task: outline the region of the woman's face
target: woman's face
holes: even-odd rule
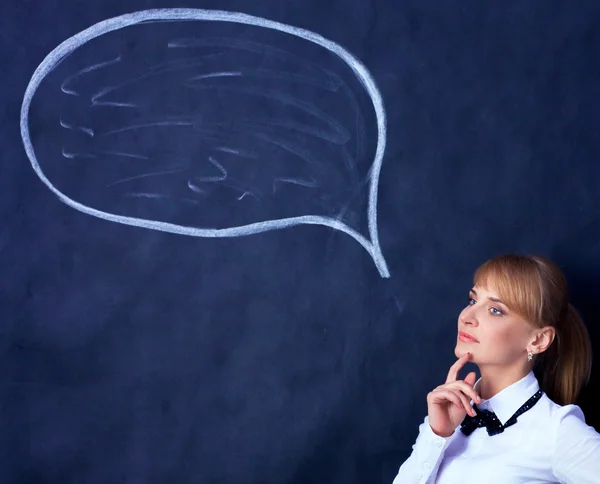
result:
[[[461,312],[458,319],[458,331],[455,352],[457,358],[469,352],[473,355],[469,360],[479,365],[509,366],[527,361],[527,346],[530,341],[534,327],[504,304],[492,287],[485,287],[476,285],[469,293],[468,305]]]

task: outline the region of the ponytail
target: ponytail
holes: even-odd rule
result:
[[[545,352],[540,355],[541,375],[541,387],[551,400],[561,405],[574,404],[581,390],[588,382],[590,378],[592,362],[592,351],[590,338],[586,327],[576,309],[569,302],[565,317],[555,327],[556,333],[555,340]]]

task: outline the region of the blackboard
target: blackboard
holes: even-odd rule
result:
[[[452,361],[457,315],[465,303],[475,267],[489,257],[506,252],[545,254],[560,265],[569,279],[573,301],[586,321],[596,354],[600,345],[600,216],[598,127],[600,118],[600,6],[581,2],[442,2],[225,0],[176,4],[129,0],[122,2],[56,4],[9,1],[2,9],[2,173],[0,251],[1,297],[0,474],[7,483],[365,483],[390,482],[409,452],[426,410],[425,394],[442,381]],[[600,430],[600,416],[590,397],[600,386],[597,367],[579,400],[589,424]]]

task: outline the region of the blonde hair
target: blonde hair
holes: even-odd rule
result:
[[[580,391],[589,381],[592,363],[592,351],[590,338],[587,329],[578,312],[569,301],[569,296],[566,278],[559,267],[544,257],[508,254],[499,256],[487,261],[476,270],[473,281],[477,285],[492,287],[507,306],[536,327],[552,326],[555,330],[555,339],[545,352],[536,355],[535,368],[541,375],[540,386],[553,401],[562,405],[575,403]]]

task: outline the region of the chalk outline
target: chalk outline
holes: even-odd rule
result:
[[[313,224],[327,226],[350,235],[370,254],[381,276],[385,278],[391,277],[380,247],[377,228],[377,204],[378,184],[386,145],[387,129],[387,119],[382,97],[371,74],[362,62],[341,46],[311,31],[243,13],[215,10],[174,8],[143,10],[123,15],[102,21],[82,31],[66,40],[49,53],[35,71],[26,89],[21,109],[20,130],[25,150],[33,168],[38,176],[62,202],[75,209],[92,216],[118,223],[177,234],[200,237],[237,237],[304,224]],[[29,135],[29,109],[34,95],[41,83],[61,62],[68,55],[87,42],[106,33],[148,21],[174,21],[178,20],[217,21],[237,23],[272,29],[295,36],[314,43],[337,55],[352,69],[371,99],[376,114],[378,137],[374,161],[370,169],[370,184],[368,204],[368,228],[370,240],[338,220],[324,216],[310,215],[265,221],[234,227],[219,229],[199,228],[112,214],[89,207],[69,198],[53,186],[40,167]]]

